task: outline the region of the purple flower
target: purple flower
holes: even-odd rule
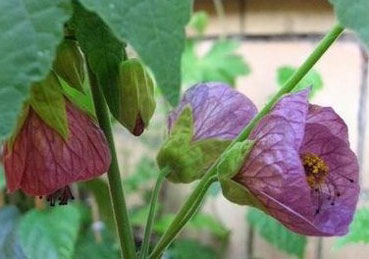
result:
[[[241,170],[233,179],[247,188],[265,207],[268,213],[290,229],[301,234],[308,235],[324,236],[343,235],[347,232],[357,204],[359,191],[358,178],[358,164],[357,159],[349,146],[347,127],[342,119],[330,108],[308,104],[308,91],[304,90],[284,97],[278,102],[270,113],[262,119],[249,138],[256,141]]]
[[[201,83],[195,85],[186,91],[179,106],[169,115],[168,122],[169,132],[185,107],[190,106],[193,112],[194,126],[194,132],[193,141],[212,138],[223,139],[231,139],[235,138],[257,113],[257,109],[250,99],[227,85],[222,83],[210,82],[212,83]]]
[[[161,148],[157,156],[157,161],[160,169],[169,171],[168,178],[170,181],[178,183],[189,183],[200,178],[226,148],[230,143],[250,121],[255,115],[257,111],[255,106],[247,97],[226,85],[221,83],[205,83],[195,85],[185,92],[183,99],[177,108],[169,114],[168,123],[169,134],[168,138]]]

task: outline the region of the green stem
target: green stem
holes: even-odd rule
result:
[[[271,109],[278,100],[285,94],[290,93],[293,89],[300,81],[311,69],[317,62],[327,50],[343,32],[344,28],[337,24],[332,29],[319,43],[318,45],[306,60],[299,68],[289,79],[283,86],[276,94],[264,107],[253,119],[247,126],[239,135],[235,141],[243,141],[248,137],[252,130],[257,124]]]
[[[129,221],[128,212],[124,196],[122,184],[114,142],[110,118],[108,108],[104,97],[95,74],[88,66],[88,71],[90,82],[92,95],[99,124],[105,135],[109,145],[112,161],[108,173],[108,178],[111,202],[113,206],[113,210],[116,226],[116,227],[120,242],[122,256],[126,259],[132,259],[136,258],[135,244],[133,238],[132,229]]]
[[[335,25],[332,29],[320,42],[308,58],[276,94],[254,118],[243,130],[239,135],[227,148],[228,151],[236,142],[242,141],[248,138],[251,132],[262,118],[269,112],[277,101],[285,94],[290,93],[297,84],[311,69],[327,50],[341,34],[343,32],[344,28],[339,25]],[[188,198],[183,206],[177,214],[171,225],[168,228],[159,241],[150,257],[151,259],[157,259],[164,250],[182,229],[191,217],[191,214],[196,212],[198,207],[201,205],[201,202],[204,197],[203,193],[205,192],[210,185],[207,183],[216,176],[218,163],[219,163],[219,157],[218,159],[207,172],[200,181],[192,194]]]
[[[201,205],[207,191],[211,184],[218,180],[216,176],[205,175],[188,198],[185,203],[177,214],[175,218],[161,238],[152,253],[149,258],[154,259],[159,258],[164,249],[166,249],[183,228],[185,225],[196,213]]]
[[[148,253],[150,244],[150,239],[152,230],[152,226],[154,221],[156,209],[156,207],[161,186],[166,176],[169,172],[167,172],[169,171],[164,169],[159,175],[156,182],[152,195],[150,203],[149,215],[148,216],[146,225],[145,230],[143,244],[140,255],[140,259],[145,259]]]

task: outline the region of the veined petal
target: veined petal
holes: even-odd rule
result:
[[[254,104],[245,96],[237,91],[222,83],[205,83],[195,85],[188,90],[186,92],[179,106],[169,115],[168,123],[169,131],[184,108],[189,104],[192,108],[195,127],[193,141],[212,138],[225,139],[234,139],[255,115],[257,110]]]
[[[55,131],[45,124],[35,112],[31,109],[22,129],[16,139],[12,150],[5,150],[4,163],[8,186],[9,191],[14,191],[19,188],[28,194],[33,195],[47,195],[52,193],[59,189],[64,187],[73,182],[91,179],[100,175],[107,171],[110,165],[111,158],[108,146],[105,138],[102,132],[96,124],[85,114],[71,103],[67,102],[67,112],[69,135],[66,141]]]
[[[307,120],[308,123],[316,123],[327,127],[332,134],[338,137],[344,141],[348,144],[348,129],[346,124],[340,116],[330,107],[323,107],[316,105],[309,104],[309,108]]]

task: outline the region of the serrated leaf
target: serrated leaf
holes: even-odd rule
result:
[[[115,116],[119,114],[120,100],[121,102],[117,84],[119,70],[119,66],[123,59],[124,45],[113,35],[111,31],[101,19],[100,17],[93,13],[88,11],[82,6],[78,4],[74,4],[74,12],[72,25],[74,26],[76,36],[81,48],[85,55],[88,63],[92,70],[96,75],[101,86],[110,110]]]
[[[137,52],[146,65],[151,69],[155,77],[157,83],[165,97],[173,106],[178,103],[180,91],[180,71],[181,55],[184,48],[185,34],[184,28],[189,20],[193,0],[142,0],[138,1],[134,0],[108,0],[104,1],[96,0],[81,0],[80,2],[88,9],[97,13],[111,29],[120,40],[128,42]]]
[[[64,97],[60,83],[56,75],[52,71],[43,81],[34,84],[31,88],[30,101],[29,99],[30,104],[43,121],[45,123],[50,127],[60,134],[64,139],[67,139],[69,132],[68,127],[68,123],[66,111],[66,107]]]
[[[369,1],[365,0],[328,0],[334,7],[334,9],[339,21],[344,27],[349,28],[355,31],[366,46],[369,47],[369,18],[367,10],[369,10]]]
[[[338,239],[335,245],[336,248],[340,248],[345,245],[351,243],[361,243],[368,244],[369,242],[369,208],[365,207],[357,210],[354,217],[353,221],[350,226],[350,230],[348,234],[342,238]]]
[[[12,1],[0,1],[0,107],[0,140],[9,136],[15,126],[17,117],[21,110],[23,101],[29,96],[29,84],[42,80],[48,73],[53,61],[55,49],[63,37],[63,25],[69,18],[71,13],[70,0],[57,0],[53,1],[41,0],[12,0]]]
[[[317,92],[323,89],[323,81],[321,75],[315,70],[311,70],[310,72],[305,75],[301,81],[297,84],[293,90],[295,92],[299,91],[311,86],[311,90],[309,94],[309,98],[313,98]],[[282,87],[287,80],[295,73],[296,69],[296,68],[289,66],[283,66],[277,69],[277,81],[279,86]]]
[[[21,215],[19,211],[16,207],[12,206],[0,208],[0,258],[5,259],[25,259],[27,258],[24,253],[23,249],[21,248],[18,236],[16,232],[16,229],[18,225],[19,218]]]
[[[198,11],[200,12],[196,12],[192,15],[189,23],[188,26],[194,29],[199,34],[203,34],[209,22],[209,15],[204,11]]]
[[[42,258],[55,259],[69,259],[73,256],[78,235],[81,219],[81,214],[79,210],[76,206],[69,205],[65,207],[56,207],[50,210],[45,210],[41,211],[36,209],[29,211],[21,220],[18,231],[22,247],[29,258],[30,259],[38,259]]]
[[[305,250],[307,243],[307,237],[291,232],[282,225],[274,219],[260,211],[256,209],[250,209],[247,214],[247,220],[251,226],[255,228],[264,239],[278,249],[287,253],[295,256],[299,258],[303,258]]]
[[[169,248],[164,257],[170,259],[186,259],[190,258],[193,259],[215,259],[219,258],[214,249],[208,246],[203,245],[196,240],[186,239],[184,240],[179,240],[177,241]]]
[[[239,54],[234,53],[240,44],[238,42],[230,40],[220,40],[215,42],[214,42],[211,48],[204,56],[200,57],[196,54],[196,45],[194,41],[187,41],[186,48],[182,58],[182,66],[183,82],[188,85],[201,82],[208,82],[215,81],[227,83],[234,86],[236,78],[240,76],[249,74],[250,70],[248,66]]]

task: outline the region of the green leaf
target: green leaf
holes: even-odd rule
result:
[[[204,11],[198,11],[200,12],[196,12],[192,15],[189,23],[188,26],[194,29],[199,34],[203,34],[208,25],[209,21],[209,15]]]
[[[64,97],[60,83],[55,73],[52,72],[42,81],[31,86],[30,104],[36,112],[47,125],[58,132],[64,139],[68,139],[68,124]]]
[[[336,248],[340,248],[345,245],[352,243],[361,243],[368,244],[369,242],[369,209],[368,207],[364,207],[357,210],[354,217],[353,221],[350,226],[350,230],[348,234],[342,238],[338,239],[335,245]]]
[[[2,165],[0,163],[0,192],[4,187],[5,189],[6,183],[4,170]]]
[[[97,241],[91,228],[85,234],[81,237],[76,246],[76,252],[73,258],[80,259],[120,259],[120,252],[119,247],[115,240],[113,235],[112,235],[106,230],[99,231],[102,239],[99,243]]]
[[[198,57],[196,53],[196,44],[192,41],[187,41],[186,48],[182,58],[182,66],[183,82],[188,85],[191,85],[195,83],[202,82],[217,81],[227,83],[234,86],[237,77],[248,74],[250,73],[250,69],[241,56],[235,53],[236,49],[239,47],[239,42],[230,40],[221,40],[214,42],[210,50],[202,57]]]
[[[0,1],[0,15],[1,19],[0,26],[0,121],[0,140],[9,136],[15,126],[17,117],[21,110],[23,101],[29,96],[29,84],[42,80],[49,72],[54,56],[56,47],[63,38],[63,25],[69,19],[71,11],[69,0],[57,0],[53,1],[43,0],[13,0],[11,1]]]
[[[124,44],[119,41],[101,19],[95,14],[86,10],[80,4],[74,4],[74,12],[72,25],[74,26],[76,36],[81,48],[85,55],[88,63],[93,71],[96,75],[101,86],[110,110],[112,114],[119,115],[120,97],[117,84],[120,63],[123,61],[124,55]]]
[[[282,225],[274,219],[259,210],[255,209],[250,209],[247,214],[247,220],[251,226],[253,226],[265,240],[277,248],[291,255],[293,255],[299,258],[304,258],[305,249],[307,244],[307,237],[294,233],[287,229]]]
[[[313,98],[318,91],[322,90],[323,86],[323,82],[320,74],[315,70],[311,70],[295,87],[293,91],[299,91],[306,88],[307,87],[311,86],[312,87],[311,91],[309,95],[309,98]],[[290,66],[284,66],[277,69],[277,78],[278,84],[281,88],[287,80],[295,73],[296,69]]]
[[[22,219],[19,226],[19,235],[22,246],[29,259],[38,259],[42,258],[55,259],[69,259],[73,256],[78,235],[81,219],[81,214],[79,208],[75,206],[70,205],[65,207],[56,207],[51,210],[47,210],[42,211],[35,209],[28,212]]]
[[[7,206],[9,207],[4,207],[0,209],[0,227],[1,225],[0,232],[0,258],[5,259],[26,259],[24,252],[20,244],[18,236],[16,232],[16,228],[18,227],[18,223],[20,215],[21,215],[19,211],[16,207],[12,206]]]
[[[369,10],[369,1],[365,0],[328,0],[334,7],[334,9],[340,23],[343,27],[349,28],[355,31],[366,46],[369,47],[369,18],[367,10]]]
[[[208,246],[203,245],[198,241],[196,240],[186,239],[184,240],[179,240],[177,241],[169,248],[164,257],[166,258],[173,259],[189,259],[187,258],[196,259],[214,259],[219,258],[216,253],[216,251],[212,248]]]
[[[80,185],[88,190],[93,193],[94,196],[99,209],[99,212],[103,220],[111,232],[116,231],[115,228],[115,222],[113,216],[112,218],[113,212],[113,208],[110,201],[110,197],[108,183],[102,179],[100,178],[96,178],[96,179],[89,181],[81,183]]]
[[[154,161],[150,158],[146,157],[142,157],[137,166],[134,173],[125,179],[123,181],[126,193],[129,194],[139,190],[140,188],[145,187],[153,180],[159,175],[159,171],[156,166]]]
[[[146,65],[151,69],[162,92],[167,99],[173,106],[177,104],[179,100],[180,88],[180,71],[181,55],[184,49],[185,33],[184,27],[189,20],[192,4],[192,0],[129,0],[108,0],[104,1],[96,0],[81,0],[80,2],[87,8],[97,13],[111,29],[120,40],[128,42],[137,52]]]

